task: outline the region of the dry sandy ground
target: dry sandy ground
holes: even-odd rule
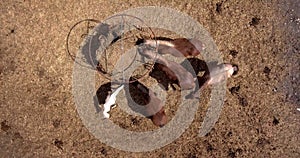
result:
[[[299,30],[300,16],[299,12],[300,4],[299,0],[283,1],[262,0],[238,1],[227,0],[181,1],[140,1],[128,0],[123,2],[111,1],[78,1],[74,2],[50,1],[11,0],[0,2],[0,83],[1,87],[0,96],[0,157],[137,157],[262,157],[300,157],[300,112],[295,110],[299,103]],[[181,11],[191,16],[201,24],[210,32],[223,56],[225,62],[238,64],[240,68],[239,75],[227,81],[228,88],[225,105],[220,118],[212,131],[206,137],[196,137],[200,126],[199,121],[194,121],[182,136],[170,144],[160,149],[144,153],[134,153],[122,151],[105,145],[88,132],[77,113],[72,94],[72,74],[73,62],[67,54],[65,42],[68,31],[77,22],[83,19],[90,18],[101,20],[115,13],[127,9],[145,5],[165,6]],[[150,119],[144,123],[132,123],[127,119],[124,126],[134,126],[135,129],[151,125]],[[231,92],[232,87],[240,87],[236,94]],[[72,51],[76,50],[79,46],[72,44]],[[194,120],[202,120],[198,114]]]

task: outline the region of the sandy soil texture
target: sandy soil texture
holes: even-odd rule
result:
[[[299,86],[300,76],[300,46],[300,0],[243,0],[239,1],[227,0],[158,1],[154,0],[146,1],[126,0],[122,2],[116,1],[93,0],[72,2],[55,0],[51,1],[10,0],[0,2],[0,119],[1,126],[0,133],[0,157],[233,157],[300,157],[300,112],[295,109],[300,107]],[[199,108],[195,119],[188,129],[177,139],[172,143],[160,149],[143,153],[135,153],[118,150],[102,143],[91,134],[83,124],[77,112],[72,93],[72,81],[73,61],[66,52],[66,38],[69,31],[76,22],[88,18],[102,20],[120,11],[136,7],[149,5],[169,7],[187,14],[196,20],[209,31],[222,55],[225,62],[237,64],[240,68],[238,75],[228,80],[225,104],[220,118],[210,133],[204,137],[197,136],[204,114],[203,108]],[[121,111],[117,108],[113,110],[112,120],[122,127],[133,130],[142,131],[156,128],[149,119],[126,117],[117,114]],[[205,107],[209,97],[209,88],[203,94],[203,100],[198,107]],[[70,44],[70,52],[76,52],[80,46],[75,41]],[[82,41],[85,30],[77,30],[83,34],[73,34],[72,38]],[[177,108],[168,106],[167,113],[172,117]],[[176,104],[176,98],[169,98],[169,104]],[[104,79],[98,84],[107,83]]]

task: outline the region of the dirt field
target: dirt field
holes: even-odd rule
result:
[[[141,1],[127,0],[123,2],[113,1],[80,1],[76,2],[50,1],[31,1],[12,0],[0,2],[0,83],[1,87],[0,96],[0,157],[296,157],[300,157],[300,112],[295,109],[300,107],[299,87],[300,31],[300,0],[250,0],[234,1],[230,0],[178,1]],[[163,148],[143,153],[133,153],[119,150],[103,144],[90,133],[83,124],[77,112],[72,93],[72,80],[73,62],[66,52],[66,38],[70,29],[76,22],[88,18],[102,20],[118,12],[135,7],[148,5],[162,6],[175,9],[187,14],[195,19],[209,31],[222,55],[225,62],[238,64],[240,70],[238,75],[228,80],[227,84],[228,88],[224,107],[221,116],[211,132],[205,137],[197,137],[203,112],[199,110],[194,121],[181,137]],[[120,125],[134,130],[155,128],[149,120],[129,119],[121,120],[113,116],[114,121]],[[76,51],[80,45],[72,43],[71,51]],[[203,96],[208,101],[209,95],[207,89]]]

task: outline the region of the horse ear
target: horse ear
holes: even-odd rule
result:
[[[151,119],[154,125],[161,127],[162,127],[166,124],[168,120],[164,110],[164,107],[162,107],[162,109],[154,115],[151,117]]]
[[[194,38],[193,38],[189,40],[191,44],[193,44],[196,49],[200,52],[202,52],[205,48],[205,46],[201,41]]]
[[[234,64],[232,66],[234,70],[233,74],[231,75],[233,76],[237,74],[239,70],[239,69],[238,65]]]

